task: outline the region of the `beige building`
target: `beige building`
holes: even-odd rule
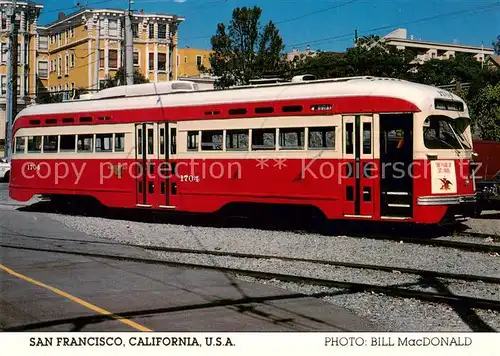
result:
[[[108,77],[114,76],[118,69],[124,67],[124,10],[101,9],[95,10],[83,9],[68,15],[60,14],[58,20],[46,26],[49,37],[49,75],[46,87],[52,92],[64,91],[81,88],[90,89],[98,89]],[[157,82],[177,79],[178,74],[174,59],[177,55],[177,26],[185,19],[174,15],[162,14],[145,14],[141,12],[132,14],[134,45],[134,68],[151,81]],[[97,70],[98,65],[98,77],[96,76]]]
[[[18,1],[16,5],[16,28],[18,29],[17,80],[17,110],[19,111],[31,103],[35,96],[37,75],[37,53],[39,45],[39,37],[37,33],[37,23],[41,10],[43,6],[32,2]],[[0,157],[4,155],[5,135],[5,122],[7,79],[8,43],[8,38],[11,22],[8,13],[8,8],[12,5],[12,1],[0,1],[0,86],[1,90],[0,95]]]
[[[398,29],[383,37],[382,40],[389,45],[395,46],[399,49],[412,49],[417,51],[417,58],[419,62],[422,62],[433,59],[446,59],[453,58],[458,53],[469,54],[479,61],[484,62],[487,56],[495,54],[493,48],[491,48],[480,46],[472,46],[457,44],[450,44],[416,40],[412,34],[408,40],[407,29]]]

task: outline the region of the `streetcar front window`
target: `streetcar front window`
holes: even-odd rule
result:
[[[470,149],[471,147],[467,135],[467,129],[470,124],[470,120],[464,117],[456,119],[452,119],[445,116],[439,116],[431,116],[426,119],[424,123],[424,143],[427,149]]]

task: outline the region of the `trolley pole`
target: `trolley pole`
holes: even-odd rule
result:
[[[12,0],[12,4],[7,10],[7,16],[10,17],[9,40],[8,50],[7,69],[6,108],[6,113],[5,118],[6,122],[5,129],[5,156],[10,159],[12,154],[12,132],[13,122],[17,113],[17,53],[18,37],[16,23],[16,7],[17,5],[16,0]]]
[[[126,85],[133,85],[134,83],[133,53],[133,41],[132,20],[132,16],[131,5],[134,3],[133,0],[129,0],[129,6],[126,12],[125,17],[125,65],[126,81]]]

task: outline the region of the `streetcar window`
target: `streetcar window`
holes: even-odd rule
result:
[[[42,138],[42,136],[29,136],[28,139],[28,152],[34,153],[37,152],[41,152]]]
[[[371,123],[365,123],[367,122],[363,123],[363,154],[371,154],[372,136]]]
[[[111,119],[111,117],[107,116],[102,116],[104,117],[99,117],[98,120],[107,121]]]
[[[176,128],[171,128],[170,137],[170,144],[171,154],[176,154]]]
[[[90,122],[92,121],[92,117],[80,117],[79,121],[82,122]]]
[[[64,123],[73,123],[74,121],[74,119],[72,118],[63,118],[62,121]]]
[[[302,111],[303,107],[300,105],[297,105],[293,106],[283,106],[282,109],[283,112],[298,112]]]
[[[354,124],[352,123],[346,123],[345,128],[345,153],[348,154],[353,154],[354,152]]]
[[[223,132],[224,131],[220,130],[212,131],[202,131],[201,142],[201,148],[203,151],[210,150],[222,150],[223,148]]]
[[[138,128],[137,131],[137,153],[138,155],[142,155],[143,137],[142,132],[142,128]]]
[[[229,111],[229,115],[243,115],[247,113],[247,110],[244,108],[240,108],[236,109],[230,109]]]
[[[77,140],[77,151],[80,152],[92,152],[93,150],[93,135],[78,135]]]
[[[160,154],[163,155],[165,154],[165,128],[160,128],[160,138],[159,142]]]
[[[95,145],[95,151],[98,152],[107,152],[112,151],[113,143],[113,139],[112,134],[96,134]]]
[[[115,152],[122,152],[124,151],[125,141],[125,134],[123,133],[118,133],[120,134],[115,134]]]
[[[15,140],[15,153],[24,153],[25,151],[25,137],[16,137]]]
[[[432,149],[461,149],[462,147],[467,148],[471,148],[465,135],[465,130],[469,125],[469,121],[467,118],[453,119],[443,116],[430,116],[425,120],[424,127],[424,143],[427,148]]]
[[[263,114],[266,113],[272,113],[274,112],[274,108],[272,107],[258,107],[254,109],[255,113]]]
[[[308,145],[309,149],[313,150],[318,149],[335,149],[335,127],[309,127],[308,141]]]
[[[60,138],[60,151],[74,152],[76,147],[76,136],[74,135],[61,135]]]
[[[226,150],[231,151],[248,151],[249,137],[249,130],[226,130]]]
[[[47,136],[44,136],[43,143],[43,152],[46,153],[53,153],[58,151],[58,141],[59,137],[56,135],[51,135]]]
[[[45,122],[45,124],[57,124],[57,119],[46,119]]]
[[[148,128],[147,133],[147,142],[148,154],[153,154],[154,150],[154,129],[152,128]]]
[[[198,149],[198,136],[199,132],[197,131],[189,131],[188,134],[188,138],[187,147],[188,151],[197,151]]]
[[[219,110],[215,110],[213,111],[205,111],[204,114],[208,116],[217,115],[221,114],[220,113],[220,111]]]
[[[274,150],[276,146],[276,129],[252,129],[252,150]]]
[[[39,120],[31,120],[29,121],[30,125],[38,125],[42,122]]]
[[[290,150],[299,150],[304,149],[304,144],[305,128],[283,128],[285,129],[280,129],[279,134],[279,144],[281,149]]]

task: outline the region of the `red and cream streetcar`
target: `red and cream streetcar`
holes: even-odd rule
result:
[[[355,77],[324,80],[305,81],[295,77],[293,82],[241,87],[224,90],[199,90],[194,82],[176,81],[116,87],[103,90],[88,99],[29,107],[20,112],[13,125],[14,142],[9,196],[18,201],[27,201],[35,195],[72,197],[77,196],[93,197],[108,207],[156,209],[192,212],[214,212],[230,204],[269,203],[318,208],[328,219],[355,219],[433,224],[468,217],[470,203],[475,201],[473,173],[470,164],[473,152],[468,110],[464,101],[454,94],[437,88],[389,78]]]

